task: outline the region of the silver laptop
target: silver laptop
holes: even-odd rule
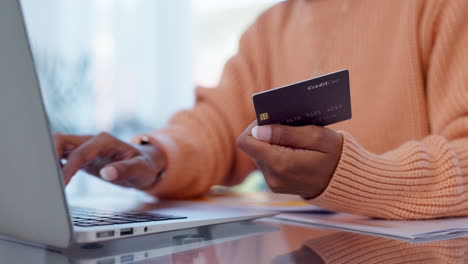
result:
[[[0,234],[36,244],[59,248],[66,248],[73,244],[89,243],[207,225],[252,219],[272,215],[270,212],[254,212],[245,210],[209,207],[198,205],[177,204],[164,209],[148,212],[114,212],[110,210],[79,208],[72,212],[69,209],[64,192],[61,169],[56,158],[45,111],[20,4],[17,0],[0,0]]]

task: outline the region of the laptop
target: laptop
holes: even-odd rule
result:
[[[5,236],[55,248],[66,248],[74,244],[83,244],[189,228],[208,225],[252,219],[273,215],[271,212],[255,212],[247,210],[175,203],[174,206],[166,206],[162,209],[148,212],[115,212],[111,210],[103,210],[84,208],[70,209],[66,199],[60,166],[56,158],[48,121],[42,99],[37,75],[28,39],[21,7],[19,0],[0,0],[0,234]]]

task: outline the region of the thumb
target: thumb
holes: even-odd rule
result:
[[[298,149],[303,149],[324,152],[328,152],[329,147],[326,144],[331,140],[334,132],[329,129],[322,127],[312,125],[297,127],[281,125],[265,125],[252,128],[252,136],[257,139],[271,144]]]
[[[131,159],[125,160],[120,161],[109,164],[102,168],[99,173],[101,178],[106,181],[111,182],[118,185],[126,187],[131,187],[141,189],[147,188],[154,184],[158,179],[158,175],[162,168],[156,168],[152,165],[143,157],[139,156]]]

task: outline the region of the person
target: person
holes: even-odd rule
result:
[[[292,0],[279,3],[262,14],[241,38],[238,53],[227,62],[218,86],[214,89],[198,87],[194,109],[178,112],[163,129],[137,137],[141,144],[125,143],[106,133],[94,136],[54,135],[58,157],[68,160],[63,170],[66,183],[80,168],[117,185],[138,188],[158,197],[182,199],[202,195],[214,185],[233,185],[239,183],[252,171],[259,167],[272,191],[299,195],[316,205],[333,210],[389,219],[422,219],[468,215],[468,49],[468,1],[464,0],[388,0],[384,1],[364,0]],[[256,93],[344,68],[350,69],[353,119],[324,128],[315,126],[291,127],[278,125],[256,126],[251,96]]]

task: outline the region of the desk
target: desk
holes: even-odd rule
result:
[[[255,263],[464,263],[468,249],[468,237],[427,243],[415,244],[389,239],[328,230],[320,230],[312,227],[277,221],[270,219],[262,219],[252,222],[231,223],[176,231],[85,246],[76,246],[61,252],[57,252],[0,239],[0,263],[50,263],[54,264],[75,263],[91,263],[102,264],[125,263],[222,263],[244,264]]]

